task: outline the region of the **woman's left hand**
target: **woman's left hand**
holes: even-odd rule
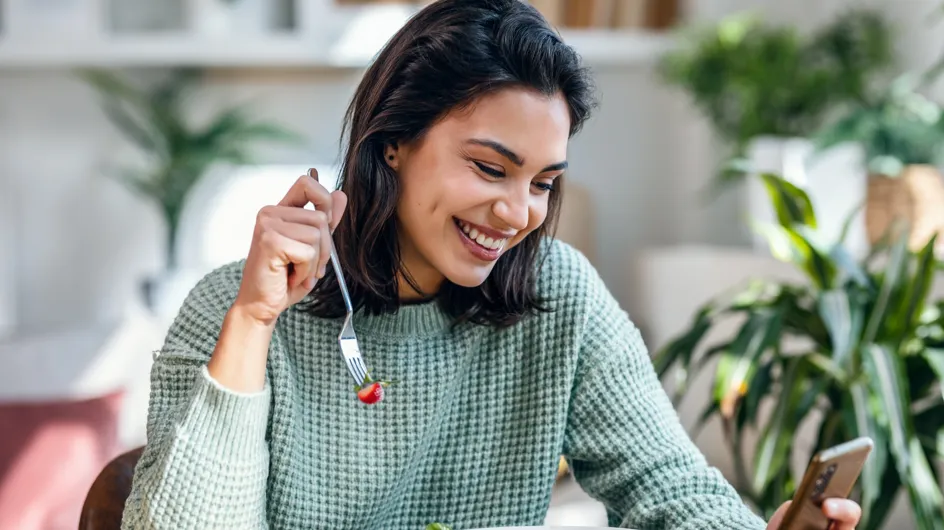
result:
[[[824,500],[822,507],[823,513],[833,522],[829,530],[854,530],[861,517],[861,507],[855,502],[847,499],[835,498]],[[781,506],[775,513],[768,524],[767,530],[779,530],[782,520],[789,506],[792,501],[788,501]]]

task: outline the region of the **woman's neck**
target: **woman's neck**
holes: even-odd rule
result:
[[[404,255],[402,259],[401,272],[398,276],[398,292],[400,301],[404,303],[428,301],[438,293],[445,279],[441,273],[426,261],[411,255]],[[407,278],[412,279],[412,284]]]
[[[422,303],[433,299],[438,292],[443,280],[440,274],[439,280],[429,275],[417,275],[411,271],[410,273],[413,280],[420,289],[420,292],[412,285],[402,273],[398,278],[398,289],[400,302],[405,304]]]
[[[400,272],[398,276],[398,291],[399,299],[402,303],[421,302],[430,300],[438,293],[445,279],[444,275],[423,257],[410,242],[401,237],[400,242]]]

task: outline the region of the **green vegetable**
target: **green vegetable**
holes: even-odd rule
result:
[[[451,527],[441,523],[431,523],[427,525],[425,530],[452,530]]]

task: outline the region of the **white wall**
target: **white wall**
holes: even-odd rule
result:
[[[115,151],[120,145],[100,116],[86,89],[64,74],[18,74],[4,72],[0,77],[0,104],[4,110],[0,130],[4,155],[0,163],[0,173],[18,209],[15,222],[18,321],[24,329],[78,325],[118,317],[123,302],[129,295],[129,279],[155,263],[157,254],[154,248],[156,216],[114,182],[101,177],[107,154]]]

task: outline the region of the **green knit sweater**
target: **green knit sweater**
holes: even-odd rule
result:
[[[149,441],[136,469],[131,495],[125,507],[123,529],[387,529],[422,530],[430,522],[442,522],[456,529],[542,524],[548,508],[560,454],[565,455],[581,488],[606,505],[610,525],[640,529],[741,530],[764,529],[765,523],[749,511],[717,470],[710,468],[685,433],[654,372],[640,335],[583,256],[563,243],[552,242],[540,276],[539,291],[555,311],[537,315],[503,331],[466,323],[451,330],[449,317],[434,303],[402,307],[396,315],[356,317],[354,323],[365,359],[375,376],[398,381],[378,406],[359,403],[336,343],[341,321],[320,319],[291,308],[280,317],[271,343],[265,390],[252,395],[227,391],[208,376],[205,366],[214,348],[223,319],[239,288],[242,263],[235,263],[208,274],[189,295],[154,362],[147,428]]]

